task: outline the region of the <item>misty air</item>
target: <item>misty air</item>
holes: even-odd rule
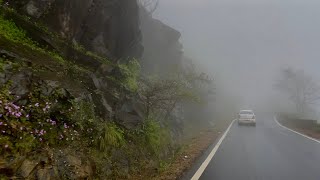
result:
[[[164,180],[319,180],[320,150],[320,74],[318,68],[320,64],[320,38],[318,21],[320,17],[320,2],[311,0],[146,0],[0,0],[0,179],[61,180],[69,179]]]

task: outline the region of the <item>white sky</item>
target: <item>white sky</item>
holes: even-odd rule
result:
[[[255,100],[261,98],[267,98],[271,91],[275,76],[281,68],[289,66],[300,68],[312,75],[316,79],[320,79],[320,1],[314,0],[160,0],[160,4],[158,9],[153,16],[159,19],[178,30],[182,33],[182,41],[184,45],[185,52],[215,76],[218,82],[222,84],[227,89],[247,99]]]

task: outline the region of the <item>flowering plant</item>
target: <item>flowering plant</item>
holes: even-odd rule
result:
[[[24,100],[25,103],[20,103],[21,97],[15,95],[10,92],[9,84],[0,90],[0,152],[17,151],[20,153],[25,153],[31,150],[35,147],[39,147],[63,145],[80,137],[74,122],[72,120],[72,115],[73,111],[72,104],[64,100],[58,90],[53,93],[50,97],[46,97],[42,96],[41,91],[37,88],[27,96]]]

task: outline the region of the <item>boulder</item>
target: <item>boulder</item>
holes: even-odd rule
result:
[[[26,159],[25,162],[24,160],[20,168],[19,169],[17,174],[23,177],[24,178],[25,178],[29,177],[31,173],[35,170],[39,163],[39,162],[34,160],[30,160]]]
[[[93,171],[88,159],[80,159],[84,156],[80,154],[74,155],[76,154],[67,154],[61,153],[56,160],[56,164],[55,165],[57,168],[58,173],[61,179],[88,179],[92,178],[93,174]]]
[[[30,91],[30,87],[32,79],[32,72],[28,71],[19,71],[21,72],[16,73],[10,77],[11,82],[12,80],[12,85],[10,90],[11,90],[13,94],[20,96],[23,96],[29,93]]]
[[[137,100],[133,99],[132,100],[128,100],[124,103],[120,109],[117,114],[118,123],[128,129],[133,129],[140,125],[143,121],[144,117],[143,109],[143,105]]]
[[[39,18],[51,7],[52,3],[56,0],[31,0],[26,3],[26,4],[23,8],[26,13],[32,17],[37,18]]]
[[[48,167],[44,168],[38,169],[36,173],[35,174],[36,179],[39,180],[54,180],[59,179],[57,175],[58,173],[56,168],[52,167]]]

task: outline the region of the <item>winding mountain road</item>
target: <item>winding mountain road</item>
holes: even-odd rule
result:
[[[271,115],[265,115],[260,117],[257,115],[257,127],[238,126],[236,122],[234,122],[221,145],[202,174],[199,180],[320,180],[320,143],[302,136],[280,126]]]

